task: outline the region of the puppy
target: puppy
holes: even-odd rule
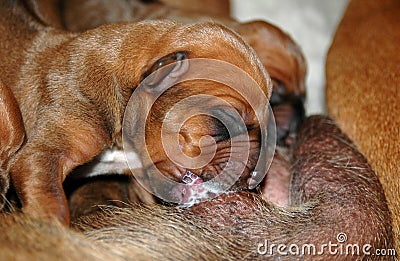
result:
[[[46,26],[35,19],[20,1],[8,1],[0,4],[0,40],[4,47],[0,51],[2,62],[0,69],[3,81],[12,91],[19,105],[25,127],[27,142],[16,155],[10,170],[12,181],[22,203],[22,210],[30,215],[42,217],[55,217],[67,224],[69,220],[69,213],[62,183],[66,176],[76,167],[89,161],[104,150],[113,147],[121,149],[122,121],[126,106],[133,91],[148,74],[172,61],[176,61],[174,68],[163,75],[157,75],[148,84],[148,88],[155,88],[161,83],[178,78],[186,73],[186,59],[191,58],[210,58],[227,62],[246,72],[258,86],[260,92],[269,100],[272,86],[264,67],[254,52],[239,36],[223,26],[213,23],[200,23],[188,25],[165,21],[153,21],[107,25],[81,34],[70,33]],[[249,161],[236,163],[245,165],[244,171],[238,182],[238,188],[245,186],[259,155],[260,139],[260,124],[255,118],[256,113],[243,96],[230,91],[226,85],[217,82],[202,80],[193,80],[190,85],[186,83],[178,84],[160,97],[161,102],[155,103],[151,116],[165,115],[179,96],[184,97],[196,93],[219,97],[235,109],[248,129],[240,129],[237,135],[248,133],[250,141]],[[207,180],[217,175],[229,158],[226,152],[230,147],[230,140],[225,134],[226,130],[220,123],[207,116],[201,116],[183,123],[180,144],[183,151],[190,156],[196,154],[200,147],[200,140],[203,135],[216,135],[216,158],[205,168],[197,169],[197,178]],[[181,183],[188,171],[169,161],[163,151],[159,132],[163,123],[152,117],[145,132],[151,158],[162,173]],[[221,114],[228,122],[232,116],[222,108],[213,106],[211,109]],[[177,111],[172,117],[184,118],[186,111]],[[141,155],[144,148],[136,148]],[[146,107],[136,103],[137,108]]]
[[[400,253],[400,189],[399,168],[400,156],[399,131],[400,127],[399,110],[400,98],[399,93],[400,77],[399,56],[400,48],[398,44],[400,37],[400,26],[399,19],[400,3],[394,0],[380,1],[368,1],[354,0],[350,3],[341,23],[338,28],[333,42],[328,54],[326,66],[327,81],[326,98],[328,111],[344,130],[354,141],[357,147],[363,152],[382,183],[393,219],[394,237],[397,243],[397,253]]]
[[[61,1],[62,8],[59,12],[64,25],[69,30],[79,32],[105,24],[122,21],[139,21],[147,19],[168,19],[187,23],[214,20],[227,26],[241,35],[246,42],[254,49],[268,72],[273,82],[273,93],[270,101],[277,123],[278,146],[290,146],[293,141],[293,137],[300,123],[304,120],[305,114],[304,110],[306,63],[302,51],[292,38],[277,27],[264,21],[253,21],[245,23],[240,23],[231,18],[227,10],[225,1],[214,1],[214,5],[221,4],[221,6],[214,6],[208,2],[192,0],[190,4],[182,0],[154,2],[135,0],[126,1],[118,0],[112,2],[97,0],[87,0],[83,1]],[[206,5],[207,9],[199,8]],[[173,1],[173,5],[167,4]],[[188,10],[188,6],[194,7]]]
[[[74,31],[83,31],[100,25],[124,20],[133,21],[139,21],[145,19],[168,19],[190,23],[198,21],[213,19],[226,25],[235,30],[255,51],[272,79],[273,85],[273,90],[270,102],[275,118],[277,129],[277,145],[284,147],[291,147],[298,127],[304,119],[305,115],[304,105],[305,93],[305,88],[304,84],[306,72],[306,63],[300,48],[290,37],[277,27],[264,21],[253,21],[245,23],[238,23],[227,15],[219,14],[202,10],[190,10],[174,7],[164,3],[135,0],[125,1],[116,1],[112,2],[91,0],[87,1],[64,1],[62,5],[61,15],[67,29]],[[279,163],[283,154],[288,154],[285,148],[276,153],[273,163],[273,168],[268,173],[263,185],[264,197],[280,205],[288,205],[287,198],[283,196],[289,189],[287,185],[290,177],[286,168]],[[103,166],[97,158],[89,167],[78,169],[82,173],[87,173],[95,170],[104,174],[107,170],[107,166]],[[180,2],[183,6],[186,1],[175,1]]]

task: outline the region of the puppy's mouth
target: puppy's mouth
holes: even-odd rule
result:
[[[172,191],[173,197],[175,197],[178,201],[181,206],[188,207],[198,203],[203,199],[211,196],[210,193],[214,193],[205,185],[205,183],[202,178],[195,174],[190,171],[186,171],[182,179],[181,183],[176,186]],[[186,186],[179,185],[184,183]]]
[[[171,192],[173,198],[175,198],[178,203],[180,207],[190,207],[201,202],[217,196],[223,193],[227,193],[241,190],[237,182],[228,190],[224,190],[224,185],[219,184],[221,181],[215,181],[211,180],[205,181],[201,176],[196,174],[189,170],[187,170],[183,176],[181,182],[177,184]],[[257,175],[254,170],[251,175],[247,179],[248,186],[252,181],[252,175]],[[241,176],[247,177],[248,175],[241,173]]]
[[[200,202],[216,196],[225,192],[236,191],[249,188],[254,186],[254,182],[253,175],[257,174],[254,170],[259,157],[260,146],[259,137],[259,130],[250,126],[246,129],[239,131],[232,136],[218,124],[201,124],[208,127],[208,135],[213,137],[215,144],[203,144],[202,149],[192,148],[197,146],[187,145],[194,142],[189,138],[195,138],[198,134],[193,131],[189,134],[182,131],[181,135],[185,138],[181,147],[182,152],[189,156],[196,157],[201,149],[205,157],[208,157],[207,153],[213,153],[213,151],[209,152],[208,148],[214,145],[216,149],[211,161],[204,166],[197,168],[193,168],[183,167],[173,163],[170,159],[163,158],[155,162],[153,167],[169,178],[176,182],[173,188],[165,188],[168,190],[160,193],[170,193],[172,198],[181,206],[188,207]],[[156,179],[149,177],[153,182],[157,183]],[[155,187],[162,189],[160,185],[155,185]]]
[[[190,207],[201,202],[215,197],[223,193],[225,193],[242,190],[243,188],[247,189],[252,181],[252,175],[256,174],[253,167],[252,169],[246,167],[246,170],[233,173],[228,170],[223,173],[213,173],[209,172],[204,174],[190,170],[184,170],[179,181],[175,183],[174,187],[169,189],[169,193],[174,202],[178,203],[179,206],[184,207]],[[226,177],[219,178],[220,175],[226,175]],[[157,182],[153,178],[152,182]],[[168,193],[164,191],[159,193]]]

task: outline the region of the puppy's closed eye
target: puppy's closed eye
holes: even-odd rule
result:
[[[168,78],[173,80],[187,72],[189,68],[189,64],[187,60],[188,56],[187,52],[175,52],[164,57],[158,60],[143,76],[143,83],[146,87],[151,88],[155,88],[161,84],[165,80]]]

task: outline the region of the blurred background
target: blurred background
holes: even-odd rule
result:
[[[347,5],[348,0],[245,0],[231,0],[232,16],[241,21],[246,21],[260,19],[273,23],[291,35],[300,46],[304,52],[307,62],[308,68],[307,83],[307,97],[306,110],[308,115],[325,113],[324,91],[325,79],[325,58],[337,26]]]

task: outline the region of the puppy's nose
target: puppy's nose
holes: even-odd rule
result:
[[[192,158],[192,162],[195,162],[195,158],[202,159],[208,158],[212,159],[212,155],[214,155],[220,142],[228,141],[243,134],[247,133],[247,128],[238,112],[234,108],[214,107],[206,114],[204,114],[189,119],[181,128],[179,132],[179,143],[180,151],[188,157]],[[224,146],[228,145],[223,142]]]

